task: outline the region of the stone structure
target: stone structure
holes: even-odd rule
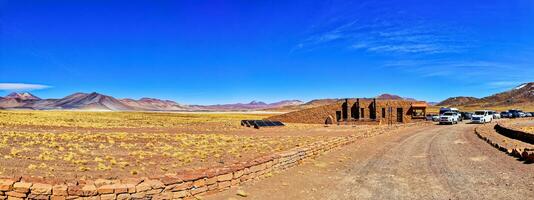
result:
[[[25,176],[19,177],[0,176],[0,200],[20,200],[25,199],[48,200],[66,200],[83,199],[106,200],[153,199],[198,199],[203,195],[219,192],[246,182],[271,176],[274,172],[279,172],[298,165],[304,160],[313,158],[323,153],[356,141],[360,137],[354,136],[332,138],[323,141],[319,141],[303,147],[298,147],[291,150],[261,157],[246,162],[242,162],[222,167],[191,170],[175,174],[157,175],[153,177],[141,177],[118,179],[77,180],[63,181],[52,179]]]
[[[424,120],[425,118],[427,105],[425,102],[402,100],[389,100],[367,99],[345,99],[345,100],[332,104],[283,114],[268,118],[271,120],[276,120],[288,123],[298,123],[321,124],[325,124],[329,116],[335,116],[334,122],[340,124],[374,124],[397,123],[408,123],[414,120]]]

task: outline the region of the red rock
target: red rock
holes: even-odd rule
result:
[[[52,185],[39,183],[36,183],[32,185],[30,189],[32,194],[43,194],[48,195],[52,194]]]

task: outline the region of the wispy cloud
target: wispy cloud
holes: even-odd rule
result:
[[[534,78],[534,69],[528,68],[529,64],[518,62],[503,62],[476,60],[458,60],[454,61],[435,59],[428,59],[426,60],[408,60],[388,61],[384,63],[382,67],[386,70],[389,68],[400,70],[411,73],[418,76],[428,78],[437,77],[466,82],[470,82],[492,89],[507,88],[518,85],[522,83],[532,81]]]
[[[52,86],[37,84],[18,83],[0,83],[0,90],[15,91],[26,91],[44,89],[49,88]]]
[[[365,2],[360,6],[354,6],[358,10],[352,10],[353,13],[364,13],[372,11],[371,13],[377,16],[357,16],[351,15],[343,17],[336,16],[337,21],[328,21],[328,23],[313,27],[313,30],[301,41],[294,47],[292,51],[305,50],[303,51],[311,50],[323,47],[340,47],[355,50],[359,50],[376,53],[422,54],[456,53],[466,51],[471,45],[472,39],[466,39],[468,33],[462,28],[451,25],[431,23],[420,17],[414,17],[403,12],[385,9],[378,5],[373,5],[374,2]]]

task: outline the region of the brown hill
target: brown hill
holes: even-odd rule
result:
[[[306,103],[297,104],[293,105],[289,105],[277,107],[269,108],[268,108],[264,110],[273,111],[284,111],[284,112],[300,110],[317,107],[331,104],[335,103],[341,100],[342,99],[315,99],[317,100],[313,100]]]
[[[57,100],[53,103],[53,107],[58,107],[64,109],[79,109],[102,110],[132,110],[134,109],[124,104],[118,100],[110,96],[104,95],[95,92],[87,94],[88,93],[77,93],[73,94],[61,99]]]
[[[28,92],[18,93],[14,92],[9,94],[8,95],[4,97],[10,99],[28,100],[40,100],[40,98]]]
[[[534,105],[534,82],[522,84],[510,90],[499,93],[486,97],[478,99],[473,97],[458,97],[450,98],[436,105],[440,106],[454,106],[477,107],[483,108],[500,107],[515,107],[522,108],[526,107],[528,108]]]
[[[119,101],[124,104],[136,110],[140,110],[161,111],[183,111],[188,109],[188,106],[182,105],[170,100],[163,100],[152,98],[142,98],[138,100],[130,99],[120,99]]]
[[[462,96],[458,97],[452,97],[445,100],[435,105],[438,106],[454,106],[465,105],[471,102],[478,100],[478,98],[472,97],[465,97]]]
[[[403,100],[404,98],[397,95],[389,94],[382,94],[374,98],[378,99],[393,100]]]
[[[294,111],[312,108],[328,105],[330,105],[341,101],[345,99],[343,98],[331,98],[327,99],[316,99],[303,104],[297,105],[283,106],[283,107],[267,109],[267,110],[274,111]],[[392,94],[382,94],[375,97],[376,99],[389,100],[403,100],[416,101],[415,99],[411,98],[407,98]],[[350,98],[348,99],[353,101],[357,98]],[[373,99],[371,98],[359,98],[362,99]]]
[[[12,93],[5,97],[0,97],[0,108],[5,109],[25,109],[48,110],[74,109],[91,110],[118,110],[161,111],[244,111],[268,109],[273,109],[286,106],[297,106],[303,103],[298,100],[287,100],[269,104],[259,101],[253,101],[249,103],[226,104],[216,105],[184,105],[168,100],[163,100],[152,98],[142,98],[138,100],[130,99],[117,99],[113,97],[94,92],[92,93],[76,93],[60,99],[41,99],[29,93]]]
[[[297,106],[302,104],[302,102],[298,100],[284,100],[286,101],[282,101],[268,104],[260,101],[253,101],[249,103],[224,104],[212,105],[194,105],[190,106],[190,109],[192,110],[221,111],[232,111],[255,110],[276,110],[276,109],[288,106]]]

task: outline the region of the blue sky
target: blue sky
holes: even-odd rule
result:
[[[271,102],[286,99],[309,100],[319,98],[350,97],[371,97],[383,93],[391,93],[424,100],[439,101],[451,96],[486,96],[534,80],[534,2],[529,0],[491,1],[437,1],[433,0],[409,1],[333,1],[317,0],[295,1],[87,1],[46,1],[0,0],[0,85],[0,96],[15,90],[29,90],[42,98],[59,98],[75,92],[98,92],[122,98],[156,97],[189,104],[203,104],[245,102],[256,100]],[[4,83],[21,83],[14,86]]]

